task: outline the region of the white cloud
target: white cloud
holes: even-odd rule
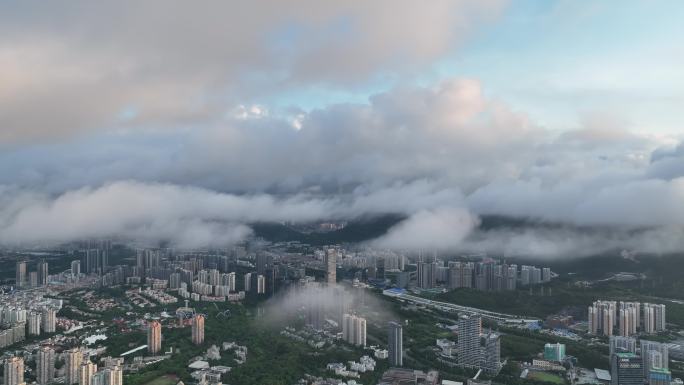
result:
[[[453,251],[463,246],[463,240],[479,225],[479,220],[465,209],[453,207],[439,208],[433,210],[421,210],[393,227],[383,236],[370,243],[375,247],[416,251],[424,250]]]
[[[298,112],[299,129],[293,129],[291,120],[245,104],[244,112],[260,117],[247,119],[231,118],[194,127],[147,132],[124,132],[64,143],[21,147],[0,154],[0,242],[54,241],[94,236],[123,236],[128,238],[173,239],[184,244],[229,243],[249,234],[245,224],[256,221],[305,221],[334,218],[351,218],[382,213],[402,213],[409,217],[376,243],[406,249],[435,248],[442,249],[489,248],[516,253],[526,250],[532,255],[570,255],[605,249],[621,244],[638,247],[628,235],[635,228],[647,227],[661,244],[643,243],[648,250],[673,250],[681,245],[675,238],[678,227],[684,224],[681,153],[677,137],[659,137],[621,130],[618,123],[594,119],[578,131],[559,134],[538,127],[521,112],[511,110],[505,103],[487,98],[479,82],[472,79],[454,79],[428,87],[403,87],[376,94],[366,104],[338,104],[308,112]],[[611,226],[624,232],[604,239],[566,232],[491,232],[481,240],[475,217],[490,214],[530,218],[573,225]]]
[[[200,5],[177,1],[149,1],[144,3],[126,0],[100,2],[96,5],[83,1],[57,5],[29,1],[0,4],[0,89],[0,142],[53,140],[67,135],[111,128],[114,124],[130,126],[183,126],[225,115],[225,105],[297,86],[353,87],[381,74],[411,74],[430,66],[433,61],[450,52],[478,25],[495,17],[502,8],[504,0],[463,0],[405,1],[400,8],[392,1],[298,1],[236,2],[210,1]],[[117,115],[132,104],[138,112],[126,122],[116,121]]]

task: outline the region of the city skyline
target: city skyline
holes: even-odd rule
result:
[[[0,0],[0,369],[4,385],[539,385],[684,385],[684,22],[684,2],[675,0],[371,0],[281,0],[241,1],[121,0],[53,2]]]

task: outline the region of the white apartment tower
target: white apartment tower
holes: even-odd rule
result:
[[[366,346],[366,319],[352,314],[344,314],[342,323],[343,335],[343,339],[347,342],[359,346]]]
[[[79,348],[74,348],[69,350],[64,353],[65,363],[65,383],[69,385],[70,384],[78,384],[79,380],[80,369],[83,361],[83,353]]]
[[[327,249],[325,255],[326,277],[326,282],[330,285],[334,285],[337,281],[336,277],[337,261],[337,251],[334,249]]]
[[[39,349],[37,355],[37,363],[36,367],[37,379],[38,384],[43,385],[52,383],[54,379],[55,367],[55,352],[51,347],[44,346]]]
[[[4,381],[4,385],[20,385],[24,384],[24,362],[23,358],[17,357],[13,357],[6,360],[4,366],[4,376],[3,374]]]
[[[92,385],[92,379],[97,371],[97,365],[90,361],[86,360],[81,364],[79,372],[79,378],[78,385]]]

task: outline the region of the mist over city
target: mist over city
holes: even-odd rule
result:
[[[38,2],[11,0],[0,4],[0,366],[4,384],[156,385],[285,384],[289,385],[430,384],[560,384],[667,385],[684,383],[684,116],[684,5],[674,0],[604,2],[484,0],[173,2],[169,1]]]

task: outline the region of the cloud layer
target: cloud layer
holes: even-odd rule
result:
[[[53,140],[84,132],[127,129],[141,125],[172,127],[191,125],[227,113],[232,104],[282,91],[291,85],[360,87],[377,76],[414,74],[458,45],[481,23],[496,17],[503,5],[503,0],[464,0],[406,1],[398,8],[393,1],[269,1],[265,3],[209,1],[203,4],[192,4],[181,1],[150,1],[143,3],[128,0],[93,3],[81,1],[58,5],[29,1],[8,1],[0,5],[0,84],[0,143]]]
[[[560,134],[535,125],[521,112],[512,110],[504,102],[487,98],[481,84],[474,79],[453,79],[427,87],[401,87],[374,95],[367,103],[338,104],[299,114],[296,123],[281,115],[270,115],[261,108],[244,108],[242,112],[189,129],[143,130],[89,136],[61,143],[20,146],[0,154],[0,243],[40,242],[116,236],[149,242],[164,240],[187,247],[230,244],[251,234],[247,224],[259,221],[309,221],[338,218],[351,219],[370,214],[399,213],[409,217],[374,244],[399,249],[481,250],[538,256],[583,255],[623,247],[662,252],[681,250],[681,230],[684,225],[684,154],[678,138],[633,133],[597,120]],[[478,230],[478,215],[504,215],[579,226],[600,226],[617,230],[606,237],[566,229],[493,231]],[[632,230],[646,228],[642,238],[630,236]]]
[[[175,1],[40,4],[40,13],[33,1],[6,2],[0,10],[0,244],[59,242],[92,237],[116,237],[148,243],[167,241],[184,248],[232,244],[250,235],[249,223],[264,221],[311,221],[389,213],[401,213],[408,218],[372,244],[395,249],[480,250],[539,257],[583,255],[621,248],[660,252],[682,251],[684,217],[684,145],[681,138],[627,131],[620,117],[590,113],[575,127],[559,132],[542,126],[504,101],[490,97],[477,78],[454,78],[416,87],[435,62],[453,54],[481,26],[497,18],[506,4],[500,0],[450,0],[394,2],[384,1],[272,1],[269,5],[212,1],[201,5]],[[297,89],[350,92],[383,83],[386,78],[400,79],[394,88],[374,93],[367,101],[327,104],[312,110],[296,103],[269,111],[269,100]],[[486,230],[479,227],[481,215],[504,215],[563,225],[544,228]],[[577,226],[591,226],[602,231],[588,232]]]

